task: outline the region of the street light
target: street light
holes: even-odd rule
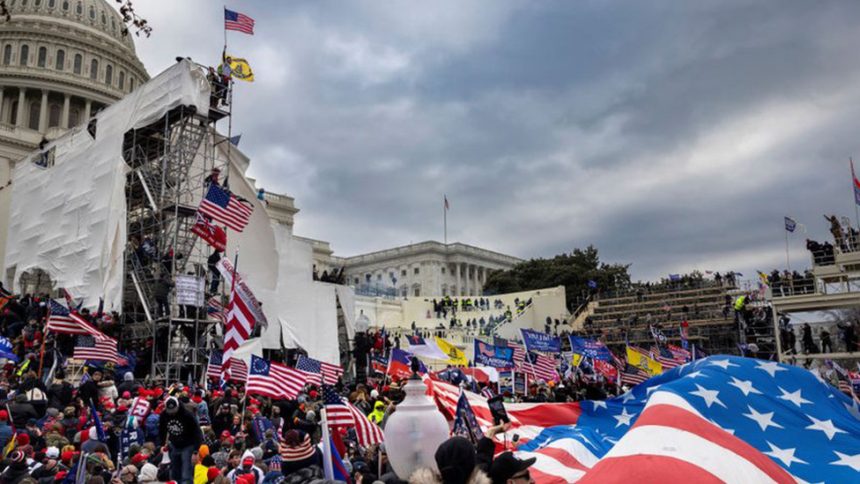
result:
[[[387,455],[394,471],[400,479],[407,480],[415,470],[424,467],[431,468],[438,471],[435,461],[435,453],[439,445],[449,438],[449,428],[447,420],[439,411],[433,400],[425,394],[427,388],[418,375],[418,360],[413,357],[412,364],[413,374],[403,388],[406,395],[405,400],[396,406],[396,411],[389,416],[384,431]]]

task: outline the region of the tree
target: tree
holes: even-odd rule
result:
[[[630,277],[628,272],[629,264],[609,264],[600,262],[597,249],[590,245],[584,249],[575,249],[570,253],[563,253],[550,259],[538,258],[525,261],[508,270],[492,272],[488,277],[484,287],[485,292],[500,294],[560,286],[565,286],[568,309],[574,309],[575,303],[580,297],[590,291],[589,281],[595,281],[597,288],[612,288],[629,285]]]

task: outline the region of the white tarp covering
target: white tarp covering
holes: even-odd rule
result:
[[[12,176],[12,195],[5,267],[15,267],[15,281],[10,281],[16,289],[22,273],[38,268],[47,272],[58,287],[65,287],[74,297],[83,297],[85,306],[94,308],[101,296],[105,297],[105,310],[121,309],[123,273],[123,251],[126,245],[126,207],[124,190],[128,168],[122,157],[123,136],[126,131],[151,124],[172,108],[182,105],[193,105],[201,112],[208,111],[210,93],[205,71],[187,61],[183,61],[168,69],[121,100],[97,114],[97,129],[95,140],[84,126],[72,130],[49,145],[56,148],[54,166],[43,169],[32,162],[34,158],[26,159],[17,164]]]
[[[335,285],[336,294],[341,306],[348,337],[351,341],[354,337],[355,331],[355,294],[353,288],[343,285]]]

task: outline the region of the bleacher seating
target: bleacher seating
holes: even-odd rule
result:
[[[732,308],[733,297],[730,293],[733,287],[708,281],[702,281],[695,287],[671,287],[647,290],[643,288],[635,289],[623,294],[614,294],[609,297],[596,297],[584,322],[582,330],[588,333],[601,334],[607,344],[622,345],[628,340],[631,344],[650,345],[654,340],[650,330],[651,325],[659,329],[670,341],[676,344],[680,341],[680,328],[682,320],[689,323],[689,339],[709,352],[726,352],[733,353],[737,351],[738,332]]]

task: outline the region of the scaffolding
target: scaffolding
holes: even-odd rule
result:
[[[130,169],[126,181],[127,239],[124,253],[123,328],[121,339],[125,348],[135,348],[151,362],[150,377],[156,381],[200,381],[208,359],[208,336],[213,333],[215,321],[208,320],[203,292],[199,296],[199,304],[179,306],[175,297],[168,297],[178,276],[188,276],[205,282],[207,273],[206,250],[191,229],[195,225],[197,207],[205,193],[206,177],[218,163],[215,156],[218,141],[215,126],[219,120],[230,115],[229,109],[210,108],[209,113],[200,113],[193,107],[179,106],[148,126],[128,131],[124,136],[123,156]]]

